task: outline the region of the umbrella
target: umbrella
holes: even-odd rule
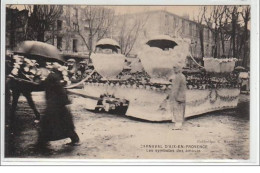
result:
[[[23,55],[30,59],[44,60],[50,62],[58,62],[63,63],[65,62],[63,58],[60,54],[60,52],[55,46],[45,43],[37,41],[25,41],[21,43],[19,47],[17,47],[15,52],[14,53],[18,54]]]
[[[109,45],[117,48],[120,49],[120,47],[118,43],[114,40],[109,38],[106,38],[99,40],[96,45],[96,47],[109,46]]]
[[[75,59],[70,59],[66,62],[75,62]]]
[[[172,37],[171,37],[167,35],[158,35],[154,37],[149,40],[146,44],[150,46],[151,47],[157,47],[162,49],[169,48],[174,48],[177,44]]]
[[[241,66],[237,66],[236,68],[235,66],[235,70],[242,71],[247,70],[245,68]]]
[[[88,64],[88,62],[84,60],[79,63],[81,64]]]

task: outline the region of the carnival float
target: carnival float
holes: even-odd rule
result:
[[[151,121],[159,121],[172,120],[172,115],[167,97],[171,89],[171,84],[170,80],[174,80],[172,69],[174,63],[180,63],[185,68],[186,57],[190,57],[194,60],[189,51],[190,41],[183,39],[174,39],[165,35],[159,35],[147,41],[141,50],[137,57],[138,58],[143,70],[131,71],[125,72],[124,69],[126,57],[120,53],[120,46],[115,40],[109,39],[101,39],[96,45],[95,51],[90,57],[93,63],[94,69],[87,77],[78,83],[66,87],[70,93],[83,97],[85,101],[81,101],[86,109],[91,110],[114,113]],[[238,98],[240,91],[240,87],[238,81],[238,74],[234,70],[236,59],[232,58],[218,59],[210,57],[204,59],[204,66],[195,70],[184,70],[183,73],[186,77],[187,85],[185,117],[189,117],[213,111],[231,108],[235,108],[238,103]],[[73,89],[81,84],[82,89]],[[75,98],[75,102],[80,98]]]
[[[61,81],[70,94],[80,96],[78,97],[72,97],[74,102],[80,102],[86,109],[101,112],[106,112],[119,114],[151,121],[157,121],[172,120],[172,115],[169,102],[167,98],[171,88],[171,79],[174,85],[174,77],[172,73],[172,68],[174,64],[178,62],[183,67],[185,67],[186,58],[189,57],[195,61],[189,52],[190,41],[183,39],[174,39],[165,35],[160,35],[150,39],[144,44],[135,61],[127,69],[125,64],[126,58],[120,51],[120,46],[115,40],[109,39],[101,39],[96,45],[95,52],[91,54],[91,60],[94,68],[86,69],[85,73],[82,71],[80,75],[85,77],[80,79],[77,83],[71,84],[68,67],[64,66],[64,60],[57,49],[53,46],[48,44],[34,41],[25,41],[20,45],[18,50],[7,56],[7,74],[8,78],[22,85],[29,85],[24,89],[34,91],[43,91],[41,84],[52,70],[60,73],[62,77]],[[235,108],[238,103],[238,97],[240,93],[240,86],[238,82],[239,73],[234,70],[236,58],[220,58],[204,57],[204,67],[197,68],[196,70],[184,70],[183,73],[186,77],[187,83],[185,117],[189,117],[213,111],[231,108]]]
[[[65,61],[60,54],[60,53],[56,47],[48,44],[36,41],[24,41],[17,47],[15,51],[7,54],[6,61],[6,67],[7,77],[17,81],[21,82],[21,85],[25,83],[35,85],[39,84],[46,79],[51,70],[55,70],[61,73],[62,78],[61,83],[65,85],[70,85],[71,83],[68,76],[68,67],[63,65]]]

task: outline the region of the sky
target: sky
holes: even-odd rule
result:
[[[181,16],[185,15],[189,15],[191,20],[192,19],[193,19],[194,14],[195,16],[198,15],[200,10],[201,6],[171,6],[167,5],[169,6],[109,6],[109,8],[111,8],[115,10],[116,14],[135,13],[147,11],[164,10],[175,14]],[[24,9],[24,5],[13,5],[12,8],[17,8],[20,10]]]
[[[167,11],[175,14],[181,16],[188,14],[190,16],[198,15],[198,14],[200,10],[201,6],[128,6],[127,9],[127,13],[133,13],[147,11],[161,10],[165,10]],[[120,14],[120,13],[124,13],[126,11],[124,6],[122,9],[122,6],[117,6],[115,7],[114,7],[116,12]]]

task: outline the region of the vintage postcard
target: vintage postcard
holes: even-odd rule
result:
[[[258,19],[256,8],[260,4],[249,1],[234,1],[228,4],[162,4],[158,5],[146,4],[95,4],[89,3],[75,4],[59,2],[52,4],[18,2],[18,4],[5,1],[2,7],[2,31],[1,85],[1,161],[3,165],[28,164],[36,165],[55,164],[175,164],[181,163],[194,164],[257,164],[259,125],[258,108],[259,66],[257,40]]]

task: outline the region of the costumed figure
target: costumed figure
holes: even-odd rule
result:
[[[186,96],[186,80],[185,76],[181,73],[182,69],[180,63],[176,63],[173,67],[173,70],[174,74],[172,78],[172,87],[169,95],[170,105],[171,103],[171,108],[173,115],[173,116],[172,122],[175,122],[174,129],[173,127],[174,130],[181,129],[184,121],[185,108]]]
[[[41,120],[40,124],[40,128],[38,142],[38,146],[45,146],[49,141],[53,141],[68,138],[72,139],[70,144],[75,145],[79,143],[79,137],[75,131],[75,127],[73,121],[72,115],[70,111],[67,107],[70,103],[66,91],[63,87],[62,82],[63,82],[62,77],[63,73],[55,68],[54,67],[46,79],[43,84],[45,89],[46,96],[46,102],[47,106],[44,115]]]

